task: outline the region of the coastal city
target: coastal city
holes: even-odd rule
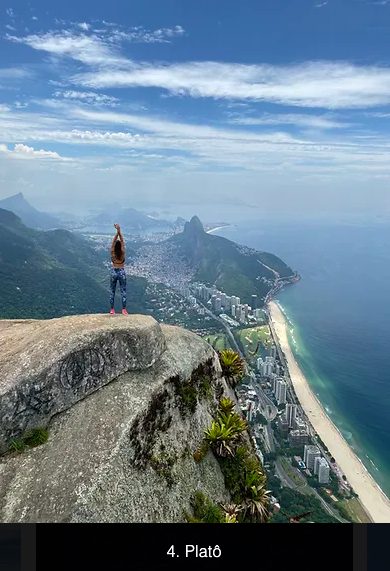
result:
[[[166,240],[146,243],[141,240],[136,245],[136,255],[127,261],[126,269],[130,274],[146,278],[148,282],[149,313],[161,322],[185,327],[200,335],[218,351],[231,348],[238,352],[245,361],[246,373],[237,390],[240,406],[249,423],[257,453],[267,474],[268,485],[271,492],[272,521],[279,522],[287,521],[286,508],[305,505],[311,513],[314,522],[371,522],[370,518],[334,458],[314,430],[296,396],[283,352],[280,348],[268,308],[272,299],[286,283],[275,274],[275,279],[260,278],[269,288],[267,296],[260,298],[254,292],[247,303],[242,302],[239,293],[228,295],[214,285],[195,281],[195,271],[185,259],[179,255],[174,244]],[[100,241],[106,248],[107,238]],[[300,278],[293,276],[289,283]]]
[[[283,501],[288,491],[287,504],[293,495],[294,505],[308,505],[314,515],[312,522],[330,522],[371,521],[358,500],[357,496],[327,448],[313,429],[297,399],[281,349],[266,307],[261,308],[256,294],[251,295],[251,305],[242,302],[237,294],[229,296],[214,286],[208,286],[202,283],[187,281],[173,288],[156,284],[148,286],[158,288],[152,313],[161,321],[180,325],[188,328],[205,338],[216,350],[234,348],[245,360],[246,372],[245,377],[236,390],[239,398],[239,404],[251,428],[252,436],[257,453],[266,472],[273,516],[271,521],[280,522],[287,521],[287,511]]]

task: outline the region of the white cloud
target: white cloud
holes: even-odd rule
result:
[[[119,54],[119,46],[122,41],[149,43],[157,43],[170,42],[172,38],[183,35],[185,31],[180,25],[173,28],[163,28],[151,31],[141,27],[134,27],[127,30],[117,26],[97,33],[87,33],[91,26],[85,22],[76,24],[84,33],[72,30],[51,31],[40,34],[34,34],[22,37],[7,34],[5,39],[17,43],[23,43],[36,50],[44,51],[58,57],[68,57],[87,65],[107,69],[117,68],[132,69],[135,65],[132,61]]]
[[[100,94],[92,92],[84,92],[68,90],[62,92],[57,90],[53,95],[58,98],[63,98],[69,100],[79,100],[86,103],[91,104],[113,106],[117,104],[118,100],[117,98],[103,94]]]
[[[32,147],[22,144],[15,144],[13,151],[9,149],[6,145],[2,144],[0,146],[0,152],[5,153],[9,158],[26,159],[58,159],[68,161],[73,160],[66,157],[62,157],[56,152],[42,150],[36,150]]]
[[[6,12],[9,17],[14,17],[14,13],[12,8],[8,8],[7,7]]]
[[[35,16],[34,16],[30,19],[34,20],[38,20],[39,19]]]
[[[84,22],[83,23],[79,23],[77,24],[82,30],[87,31],[90,29],[90,25]]]
[[[131,28],[127,31],[121,30],[119,29],[111,32],[111,39],[124,40],[137,43],[169,43],[172,38],[181,36],[185,34],[185,30],[180,26],[178,25],[173,28],[162,28],[151,31],[141,27],[137,27]]]
[[[328,0],[325,1],[315,5],[315,8],[319,8],[323,7],[328,4]]]
[[[107,69],[111,66],[128,65],[128,60],[118,54],[114,48],[102,39],[94,35],[77,34],[70,31],[62,31],[60,32],[49,32],[39,35],[37,34],[24,37],[19,37],[7,35],[7,39],[13,42],[25,44],[36,50],[41,50],[56,56],[66,56],[91,66],[100,66]]]
[[[390,102],[390,68],[375,66],[359,66],[344,62],[317,61],[288,66],[252,65],[209,62],[194,62],[168,65],[132,64],[132,69],[124,70],[101,71],[76,75],[72,80],[76,83],[90,88],[149,87],[158,87],[178,96],[203,97],[218,99],[264,101],[291,106],[335,108],[360,108],[382,105]]]
[[[259,117],[233,117],[229,122],[233,124],[248,125],[294,125],[300,127],[329,130],[327,129],[336,129],[347,128],[351,126],[351,123],[340,121],[328,116],[324,115],[319,116],[315,115],[301,114],[265,114]]]
[[[8,24],[6,24],[5,27],[6,28],[12,31],[16,31],[16,28]]]

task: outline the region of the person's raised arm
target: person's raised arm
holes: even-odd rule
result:
[[[117,226],[118,234],[121,244],[121,250],[123,255],[125,255],[125,247],[124,240],[123,236],[121,232],[120,226],[119,225]]]
[[[115,253],[114,252],[115,244],[119,236],[119,232],[120,232],[119,228],[117,224],[114,224],[114,226],[116,229],[116,233],[113,239],[111,247],[111,254]]]

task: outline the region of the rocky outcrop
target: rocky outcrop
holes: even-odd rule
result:
[[[152,317],[135,315],[128,321],[121,316],[99,315],[73,316],[50,320],[0,320],[0,453],[6,451],[10,441],[21,436],[27,429],[39,426],[46,426],[53,415],[64,410],[127,371],[145,369],[153,365],[167,347],[159,324]]]
[[[27,321],[1,322],[0,387],[0,405],[13,420],[12,430],[22,430],[25,421],[16,422],[27,414],[27,426],[49,426],[49,438],[46,444],[17,453],[6,453],[0,459],[0,522],[182,522],[186,511],[190,511],[190,501],[195,491],[200,491],[217,501],[228,501],[230,497],[217,461],[210,451],[201,463],[194,460],[193,453],[201,444],[204,432],[210,425],[221,393],[234,397],[221,375],[219,360],[212,348],[195,334],[177,327],[160,325],[149,316],[113,317],[91,315],[45,321]],[[51,395],[50,406],[36,399],[26,402],[16,395],[23,388],[23,395],[33,395],[36,386]],[[79,365],[71,365],[68,376],[60,371],[71,358]],[[7,439],[7,425],[3,421],[3,446]],[[19,409],[11,408],[10,403],[19,404]]]

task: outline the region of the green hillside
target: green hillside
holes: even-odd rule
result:
[[[251,294],[257,294],[259,299],[264,298],[270,290],[276,277],[287,277],[293,275],[294,271],[280,259],[272,254],[255,250],[235,243],[225,238],[206,233],[200,220],[195,216],[186,224],[182,233],[172,236],[169,240],[177,244],[180,252],[196,269],[195,280],[210,284],[214,284],[229,295],[240,295],[242,301],[250,303]]]
[[[109,252],[96,251],[84,238],[64,230],[57,230],[45,232],[36,231],[24,226],[19,218],[11,212],[0,208],[0,318],[49,318],[75,314],[108,312],[109,306]],[[146,280],[128,276],[128,312],[144,312]],[[117,292],[116,301],[119,310],[120,300]]]

